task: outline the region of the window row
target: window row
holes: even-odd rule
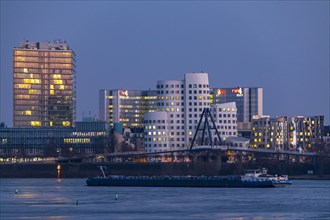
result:
[[[157,94],[184,94],[184,92],[182,89],[181,92],[178,90],[169,90],[171,91],[168,90],[164,91],[160,90],[162,91],[157,91]]]
[[[184,85],[182,84],[168,84],[162,85],[164,84],[159,84],[158,86],[157,84],[157,89],[162,88],[184,88]]]
[[[195,90],[189,90],[188,93],[191,94],[209,94],[210,93],[209,90],[197,90],[199,91]]]
[[[189,88],[209,88],[209,85],[207,84],[189,84]]]
[[[165,120],[144,120],[145,125],[146,124],[151,123],[165,123]]]

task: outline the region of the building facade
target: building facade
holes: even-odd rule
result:
[[[228,103],[216,104],[211,107],[211,109],[214,115],[215,124],[216,124],[219,134],[220,135],[223,142],[226,142],[227,137],[234,137],[238,135],[237,126],[237,112],[236,103],[234,102],[230,102]]]
[[[70,127],[52,128],[48,127],[32,128],[0,128],[0,162],[5,161],[11,158],[20,158],[43,157],[48,156],[52,157],[76,155],[86,155],[96,153],[106,146],[109,134],[109,125],[104,122],[77,122],[76,127]]]
[[[39,127],[66,127],[74,125],[76,118],[76,92],[75,79],[76,75],[75,66],[75,52],[70,48],[66,42],[59,41],[49,42],[33,42],[25,41],[20,43],[19,47],[13,49],[13,77],[14,91],[13,104],[14,112],[13,110],[14,127],[18,128]]]
[[[148,90],[149,91],[133,90],[99,90],[99,118],[100,120],[108,122],[111,127],[113,127],[115,123],[122,123],[124,128],[142,128],[144,125],[143,120],[145,112],[152,112],[156,111],[156,103],[157,95],[156,91]]]
[[[237,117],[238,125],[239,129],[246,130],[250,129],[252,120],[254,115],[263,115],[263,88],[245,88],[238,87],[234,88],[215,88],[211,90],[211,103],[214,104],[232,102],[236,102],[237,112]]]
[[[204,108],[210,108],[210,93],[208,75],[207,73],[186,73],[184,79],[185,80],[177,80],[157,81],[157,88],[158,98],[157,103],[158,111],[168,112],[169,133],[170,143],[170,148],[180,148],[188,146],[192,140],[194,132]]]
[[[145,114],[145,149],[149,152],[156,151],[181,149],[190,146],[204,108],[209,108],[214,116],[215,124],[219,131],[223,141],[229,136],[237,136],[237,118],[236,113],[237,111],[235,102],[222,104],[218,104],[211,107],[210,100],[210,93],[208,73],[186,73],[183,80],[169,80],[157,82],[157,104],[158,112]],[[217,142],[216,138],[213,142]]]
[[[268,148],[278,150],[297,150],[300,148],[306,151],[315,151],[319,146],[323,144],[322,136],[323,134],[323,130],[324,116],[316,116],[308,117],[304,116],[286,117],[271,118],[268,116],[254,116],[252,124],[252,136],[250,142],[250,146],[256,148]]]
[[[145,130],[144,139],[144,147],[147,152],[154,152],[165,151],[169,149],[170,143],[170,138],[174,138],[169,136],[169,121],[168,112],[155,112],[153,113],[146,113],[144,117]],[[175,139],[171,139],[172,142]]]

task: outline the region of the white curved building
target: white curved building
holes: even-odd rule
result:
[[[229,103],[216,104],[212,106],[213,117],[218,130],[220,136],[222,140],[223,141],[227,141],[225,140],[229,137],[237,137],[238,133],[237,128],[237,110],[236,103],[234,102],[227,102]]]
[[[157,151],[160,144],[167,146],[167,150],[171,150],[185,148],[190,145],[194,133],[203,109],[210,107],[210,93],[208,75],[207,73],[186,73],[184,79],[185,80],[177,80],[157,81],[157,107],[159,112],[151,113],[147,113],[145,116],[145,147],[148,152]],[[159,142],[158,136],[157,137],[153,137],[154,131],[157,135],[160,131],[161,135],[164,130],[167,135],[167,138],[162,136],[160,138],[166,138],[166,142]],[[167,118],[167,130],[161,129],[158,130],[157,127],[162,126],[166,126],[166,116]],[[165,124],[159,124],[157,117],[162,118],[158,120],[165,121]],[[152,148],[156,146],[156,150]],[[157,114],[161,112],[164,114]]]
[[[169,134],[168,129],[168,113],[166,112],[153,112],[151,113],[145,113],[144,118],[145,130],[145,137],[144,146],[147,152],[164,151],[168,150],[169,143],[168,134]]]

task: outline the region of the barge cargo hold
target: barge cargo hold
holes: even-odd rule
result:
[[[239,176],[214,176],[210,177],[206,176],[110,176],[108,177],[97,177],[87,178],[86,182],[88,186],[119,186],[142,187],[275,187],[273,181],[269,180],[258,179],[252,180],[244,180]]]

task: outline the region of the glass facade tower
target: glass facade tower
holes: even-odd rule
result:
[[[236,88],[216,88],[212,89],[211,99],[211,103],[214,104],[224,103],[231,102],[235,102],[237,107],[237,118],[238,122],[242,123],[246,123],[246,122],[250,123],[252,120],[254,115],[263,115],[263,88],[242,88],[238,87]]]
[[[122,123],[124,128],[143,128],[144,124],[143,122],[144,114],[148,112],[155,112],[157,109],[156,100],[157,102],[157,92],[153,90],[148,90],[144,91],[140,90],[99,90],[99,113],[101,121],[108,121],[110,126],[113,127],[115,123]]]
[[[76,92],[75,79],[76,75],[75,66],[75,53],[71,50],[66,42],[59,41],[49,42],[33,42],[25,41],[20,43],[19,47],[13,49],[13,75],[14,93],[13,102],[14,112],[13,110],[14,127],[20,128],[29,127],[66,127],[74,125],[76,116]]]

